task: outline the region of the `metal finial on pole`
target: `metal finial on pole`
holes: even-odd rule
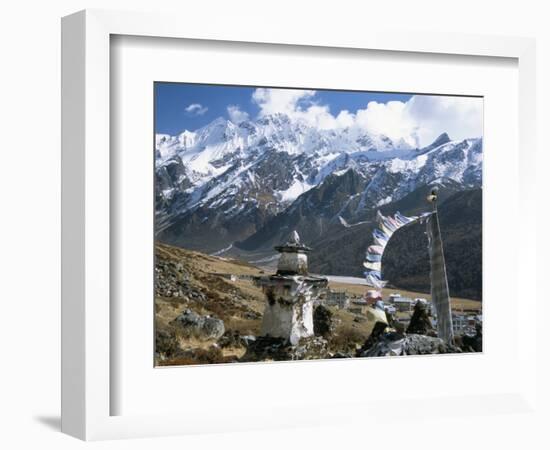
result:
[[[437,202],[439,189],[437,187],[433,187],[431,190],[430,194],[427,197],[428,202],[432,203],[433,211],[436,212],[437,212]]]

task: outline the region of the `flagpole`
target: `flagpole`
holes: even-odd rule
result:
[[[438,192],[438,188],[433,188],[427,199],[432,203],[433,210],[427,224],[429,242],[431,291],[432,301],[436,310],[437,320],[438,337],[439,337],[449,344],[453,344],[454,340],[452,321],[451,305],[447,278],[445,261],[437,208]]]

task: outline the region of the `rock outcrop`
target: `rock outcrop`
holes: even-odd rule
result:
[[[442,339],[429,336],[414,334],[403,334],[391,332],[382,334],[377,339],[373,339],[369,346],[364,346],[357,354],[358,357],[398,356],[407,355],[422,355],[433,354],[456,353],[461,353],[460,348],[445,343]]]
[[[437,334],[432,324],[428,307],[427,303],[421,301],[417,301],[415,305],[412,317],[406,330],[408,334],[418,334],[431,336],[436,338]]]
[[[301,339],[297,345],[291,345],[286,339],[262,336],[250,343],[245,354],[239,361],[244,362],[273,361],[305,360],[331,358],[327,348],[327,341],[320,337],[311,337]]]
[[[462,337],[462,350],[470,352],[482,352],[482,340],[483,342],[482,325],[477,323],[476,328],[476,334],[473,336],[468,336],[466,335]]]
[[[333,313],[326,307],[322,305],[318,305],[314,310],[313,315],[314,335],[319,336],[326,338],[330,336],[334,329],[333,318]]]
[[[222,320],[209,316],[202,316],[188,309],[187,309],[174,320],[174,324],[179,325],[185,335],[195,337],[206,340],[213,339],[219,339],[225,332],[224,322]]]
[[[206,295],[199,289],[192,285],[189,272],[182,263],[171,261],[165,259],[157,258],[155,266],[155,295],[159,297],[189,299],[195,301],[202,302],[206,301]]]

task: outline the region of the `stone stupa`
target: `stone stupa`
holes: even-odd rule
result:
[[[296,345],[301,339],[310,337],[314,335],[313,317],[313,302],[326,287],[328,283],[327,278],[314,276],[308,273],[308,263],[307,254],[311,249],[301,243],[298,233],[294,230],[287,243],[274,247],[280,254],[277,270],[275,274],[256,279],[256,283],[261,286],[266,296],[266,303],[261,330],[261,336],[277,338],[282,338],[291,345]]]

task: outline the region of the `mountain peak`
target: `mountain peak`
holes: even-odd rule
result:
[[[451,141],[451,140],[446,132],[444,132],[436,138],[430,146],[430,147],[435,148],[439,146],[447,143]]]
[[[277,124],[286,123],[290,123],[290,118],[287,114],[283,113],[271,113],[273,114],[268,114],[263,116],[257,120],[257,123],[261,125]]]
[[[440,134],[431,144],[418,150],[419,153],[422,154],[430,151],[441,146],[450,142],[451,142],[450,138],[446,132]]]

